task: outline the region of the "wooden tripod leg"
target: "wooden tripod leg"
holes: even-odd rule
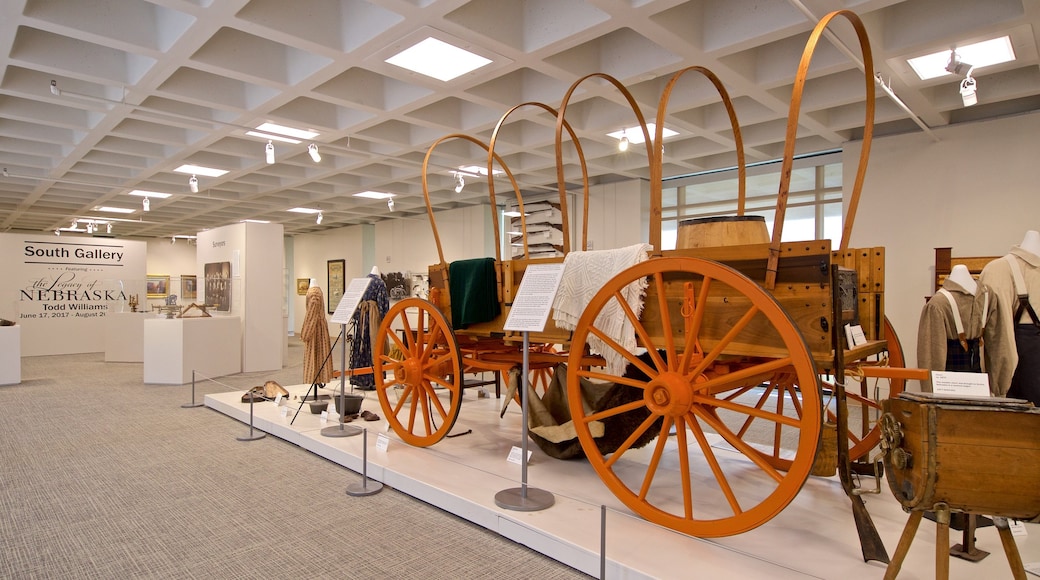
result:
[[[950,509],[944,504],[938,504],[935,509],[937,526],[935,543],[936,543],[935,555],[936,563],[936,580],[948,580],[949,576],[949,551]]]
[[[998,533],[1015,580],[1026,580],[1026,574],[1024,570],[1024,566],[1014,538],[1011,532],[1006,518],[1000,517],[992,517],[993,521]]]
[[[901,535],[894,555],[886,569],[884,580],[893,580],[897,577],[903,561],[909,550],[911,544],[915,536],[924,513],[923,511],[912,511]]]

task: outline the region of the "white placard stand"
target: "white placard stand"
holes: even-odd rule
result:
[[[502,490],[495,495],[495,504],[502,508],[519,511],[537,511],[553,506],[555,499],[551,492],[528,486],[528,398],[533,393],[529,386],[529,333],[543,331],[564,271],[563,263],[530,265],[525,271],[504,326],[505,330],[521,332],[523,336],[521,386],[522,415],[521,450],[521,487]]]
[[[991,397],[989,382],[987,373],[943,371],[931,371],[931,378],[933,394],[963,397]]]
[[[340,324],[342,341],[340,383],[337,408],[340,418],[338,425],[322,428],[321,435],[329,437],[345,437],[354,436],[362,433],[363,429],[356,426],[345,426],[345,385],[347,373],[346,362],[346,350],[355,337],[347,333],[346,327],[349,323],[372,279],[368,277],[352,279],[345,291],[331,318],[331,322]]]

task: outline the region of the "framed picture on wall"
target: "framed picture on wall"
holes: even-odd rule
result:
[[[146,288],[147,298],[165,298],[169,293],[169,287],[170,275],[149,275],[146,276]]]
[[[181,275],[181,298],[188,300],[193,300],[197,298],[197,280],[195,275]]]
[[[341,299],[345,291],[345,259],[327,260],[328,290],[328,313],[333,314]]]
[[[310,286],[310,278],[298,278],[296,281],[296,288],[297,294],[301,296],[305,296]]]

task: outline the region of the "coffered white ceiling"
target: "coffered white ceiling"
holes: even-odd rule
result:
[[[1039,0],[100,0],[2,0],[0,10],[0,168],[0,231],[52,231],[77,217],[113,221],[116,236],[167,237],[251,219],[277,221],[291,234],[424,214],[421,161],[434,140],[451,133],[465,133],[486,143],[501,115],[520,102],[537,101],[556,108],[573,81],[595,71],[615,76],[632,91],[648,119],[670,74],[691,64],[706,66],[720,77],[735,102],[750,163],[781,156],[791,88],[801,51],[816,20],[834,9],[852,9],[865,21],[874,51],[875,68],[916,117],[916,121],[878,88],[877,132],[915,131],[1040,108],[1040,71],[1036,45]],[[825,39],[815,56],[803,103],[797,151],[803,153],[836,148],[861,134],[863,112],[862,73],[853,60]],[[734,165],[734,143],[727,116],[714,89],[702,78],[686,75],[673,96],[667,125],[680,133],[666,141],[665,175],[678,175]],[[620,154],[610,133],[636,123],[622,96],[606,83],[585,82],[573,96],[567,118],[580,135],[593,183],[648,177],[648,163],[637,147]],[[554,117],[528,107],[509,117],[496,148],[529,196],[555,192]],[[1014,62],[977,70],[979,105],[964,108],[953,76],[920,82],[904,58],[1010,33],[1018,57]],[[493,63],[445,83],[383,62],[429,35],[491,58]],[[428,175],[435,209],[487,203],[487,185],[470,178],[461,193],[454,192],[452,168],[486,163],[484,150],[460,139],[437,147]],[[265,163],[264,140],[244,133],[265,121],[316,130],[321,162],[311,161],[306,145],[275,142],[276,163]],[[190,193],[187,176],[172,170],[186,162],[229,170],[222,178],[199,177],[199,193]],[[152,199],[147,213],[128,191],[135,189],[173,193],[168,199]],[[366,189],[396,194],[394,214],[383,201],[353,197]],[[843,22],[833,28],[838,39],[858,53],[852,29]],[[322,209],[324,221],[284,210],[301,206]],[[95,211],[102,205],[135,211],[124,215]],[[581,176],[572,160],[567,179]]]

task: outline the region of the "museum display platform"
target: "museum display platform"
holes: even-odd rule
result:
[[[601,514],[606,513],[606,578],[809,578],[876,579],[884,576],[885,566],[877,562],[863,563],[850,503],[837,478],[810,477],[796,497],[779,515],[754,530],[725,538],[694,538],[654,525],[633,514],[607,488],[586,460],[563,461],[548,457],[532,442],[527,485],[554,494],[555,504],[545,510],[528,512],[507,510],[496,505],[495,493],[521,486],[521,465],[506,461],[513,446],[520,447],[521,417],[519,405],[510,404],[503,419],[498,417],[502,399],[479,398],[474,390],[464,392],[460,415],[449,437],[429,448],[411,447],[387,429],[387,421],[352,421],[343,428],[367,428],[368,477],[477,524],[593,576],[600,576]],[[305,405],[290,425],[307,385],[287,386],[292,398],[282,402],[286,415],[270,400],[254,405],[254,427],[361,474],[364,437],[323,437],[322,428],[339,425],[332,412],[325,423]],[[955,558],[950,559],[950,579],[1012,578],[995,527],[978,529],[976,547],[992,553],[978,564]],[[882,480],[881,494],[865,496],[866,505],[891,557],[908,517]],[[910,579],[934,578],[935,526],[926,520],[921,526],[898,577]],[[246,424],[250,419],[249,405],[240,402],[242,391],[206,395],[204,405]],[[1040,561],[1040,525],[1026,524],[1027,535],[1015,537],[1025,565]],[[711,441],[721,462],[749,462],[717,437]],[[374,392],[366,392],[362,409],[383,415]],[[346,486],[360,482],[361,475],[344,477],[344,501],[366,501],[345,496]],[[951,544],[961,541],[961,532],[951,531]],[[633,457],[633,469],[646,469]],[[436,530],[431,530],[430,543],[436,543]]]

